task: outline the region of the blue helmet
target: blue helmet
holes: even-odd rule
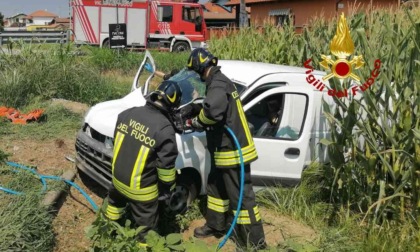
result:
[[[174,81],[164,80],[151,95],[154,101],[155,99],[160,100],[168,109],[172,110],[177,108],[180,104],[182,96],[182,91],[177,82]]]
[[[197,48],[192,51],[188,60],[187,65],[188,69],[193,70],[198,73],[198,74],[203,75],[206,68],[210,66],[217,66],[218,60],[218,58],[212,55],[207,49],[201,48]]]

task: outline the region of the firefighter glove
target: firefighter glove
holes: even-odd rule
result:
[[[198,121],[197,117],[196,117],[192,119],[187,119],[185,123],[186,127],[189,128],[194,129],[196,131],[201,132],[205,130],[204,126]]]
[[[145,69],[150,72],[153,73],[154,72],[153,68],[151,64],[147,62],[145,65]]]

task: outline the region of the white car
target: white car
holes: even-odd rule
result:
[[[327,94],[327,90],[322,92],[306,82],[306,68],[293,67],[263,63],[227,60],[219,60],[222,72],[231,79],[238,89],[253,136],[258,154],[258,158],[251,166],[251,173],[254,186],[265,186],[279,183],[286,184],[296,184],[300,180],[302,172],[312,161],[323,162],[327,160],[327,152],[325,147],[318,142],[323,138],[328,138],[329,132],[328,124],[322,112],[322,98],[329,104],[333,106],[333,100]],[[99,103],[91,108],[85,117],[82,129],[78,132],[76,144],[76,164],[79,169],[105,187],[111,185],[111,163],[113,152],[112,138],[118,114],[124,110],[136,106],[145,105],[145,96],[153,90],[153,81],[155,66],[153,59],[147,51],[146,55],[135,77],[131,93],[121,99]],[[205,132],[185,132],[177,135],[177,141],[179,154],[175,164],[178,170],[177,185],[177,191],[183,195],[180,200],[182,204],[186,204],[196,197],[198,193],[205,194],[208,174],[210,169],[210,155],[206,148]],[[196,73],[184,69],[170,79],[178,82],[185,91],[187,84],[195,88],[195,93],[190,96],[184,92],[181,108],[191,102],[200,103],[205,95],[205,85]],[[317,78],[324,76],[324,72],[315,71],[311,73]]]

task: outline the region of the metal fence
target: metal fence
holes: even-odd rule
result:
[[[70,31],[36,31],[32,32],[24,31],[4,31],[0,33],[0,46],[7,44],[13,41],[22,41],[26,43],[65,43],[69,42],[70,38]]]

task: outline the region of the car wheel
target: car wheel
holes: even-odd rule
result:
[[[197,197],[201,188],[200,177],[197,172],[193,169],[186,169],[181,171],[181,175],[177,178],[176,187],[174,191],[173,195],[169,203],[169,208],[173,211],[179,213],[184,213],[188,208],[191,204]]]
[[[175,43],[172,50],[174,52],[183,52],[190,51],[190,48],[187,42],[183,41],[179,41]]]

